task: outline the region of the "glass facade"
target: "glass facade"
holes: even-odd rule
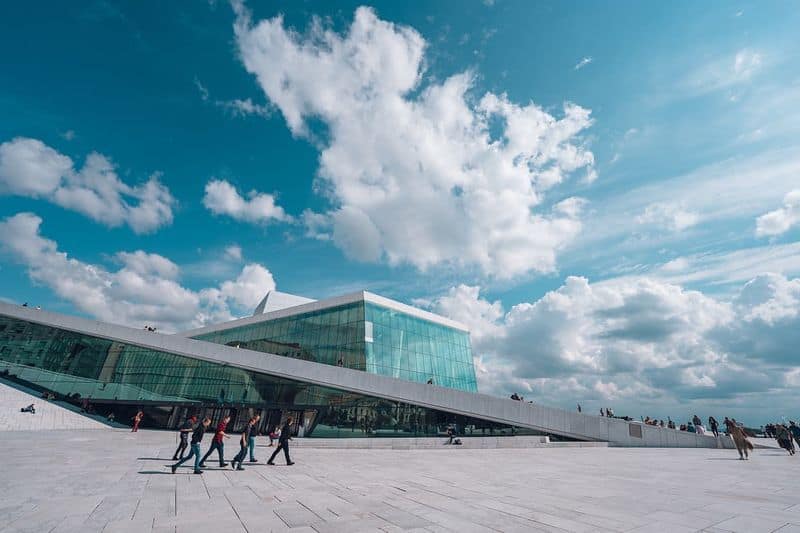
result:
[[[511,435],[514,430],[507,426],[417,406],[304,383],[143,347],[64,330],[0,315],[0,379],[43,393],[54,393],[57,401],[79,404],[90,402],[101,415],[113,411],[122,422],[137,409],[143,408],[152,427],[176,427],[188,414],[209,415],[216,420],[226,413],[234,413],[233,430],[240,429],[252,414],[262,413],[262,430],[277,424],[290,412],[303,423],[297,429],[303,436],[340,437],[379,436],[433,436],[443,434],[448,425],[454,425],[460,434]],[[357,318],[360,312],[353,307],[340,316]],[[371,314],[379,325],[385,320]],[[344,324],[357,324],[358,319]]]
[[[333,365],[337,365],[401,379],[425,383],[430,380],[437,385],[477,393],[477,385],[468,333],[369,302],[359,302],[211,332],[193,336],[197,339]]]

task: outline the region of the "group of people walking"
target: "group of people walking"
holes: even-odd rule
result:
[[[231,436],[226,432],[231,416],[226,416],[218,423],[210,446],[205,455],[201,456],[200,445],[207,430],[211,423],[211,419],[207,416],[197,425],[197,416],[191,416],[179,429],[180,441],[172,460],[178,461],[170,466],[173,474],[184,463],[194,458],[194,474],[202,474],[202,468],[206,468],[205,461],[217,450],[220,465],[221,469],[229,465],[224,459],[224,441]],[[239,440],[240,450],[229,464],[236,470],[244,470],[243,464],[249,453],[249,462],[253,463],[257,462],[255,455],[255,446],[260,416],[256,415],[250,419],[241,434]],[[287,465],[293,465],[289,453],[289,442],[291,434],[292,417],[288,417],[279,431],[278,445],[267,462],[268,465],[274,465],[273,459],[283,450]],[[191,432],[190,452],[187,456],[183,456]],[[273,439],[270,434],[270,447]]]
[[[796,454],[795,445],[795,441],[800,448],[800,427],[794,421],[790,421],[788,425],[782,423],[772,424],[768,424],[764,429],[765,436],[769,438],[775,438],[781,448],[787,451],[791,455]]]

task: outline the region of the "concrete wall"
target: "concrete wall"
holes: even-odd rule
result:
[[[734,446],[729,438],[718,438],[636,424],[642,428],[642,438],[631,435],[630,423],[620,420],[581,414],[566,410],[401,380],[360,371],[210,343],[177,336],[160,334],[4,303],[0,303],[0,314],[33,322],[209,361],[231,365],[258,372],[412,404],[582,440],[607,442],[615,446],[650,447],[681,447],[730,448]]]
[[[297,438],[292,440],[291,446],[295,448],[354,449],[401,449],[405,450],[422,449],[497,449],[520,448],[550,448],[573,447],[607,447],[607,442],[551,442],[547,436],[484,437],[460,437],[462,445],[458,446],[447,446],[445,437],[426,438],[406,437],[354,438]]]

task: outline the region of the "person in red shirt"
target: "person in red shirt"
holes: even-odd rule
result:
[[[139,427],[139,425],[144,416],[144,415],[143,411],[139,410],[133,418],[133,426],[131,431],[133,432],[137,432]]]
[[[200,462],[200,467],[205,468],[205,460],[212,454],[214,450],[217,450],[219,455],[219,461],[220,467],[224,467],[228,465],[224,461],[224,439],[230,437],[225,433],[229,420],[230,422],[230,416],[225,416],[217,426],[215,435],[212,441],[210,448]]]

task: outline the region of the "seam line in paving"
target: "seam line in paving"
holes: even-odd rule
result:
[[[227,494],[224,494],[225,499],[227,500],[230,506],[240,523],[247,533],[249,533],[249,530],[240,516],[235,507],[230,500],[230,499]]]
[[[285,521],[277,511],[273,509],[273,514],[274,514],[285,524],[288,529],[291,529],[291,527],[288,522]]]
[[[325,520],[325,519],[310,508],[304,504],[299,500],[295,500],[299,505],[305,508],[310,512],[316,516],[321,520]]]

